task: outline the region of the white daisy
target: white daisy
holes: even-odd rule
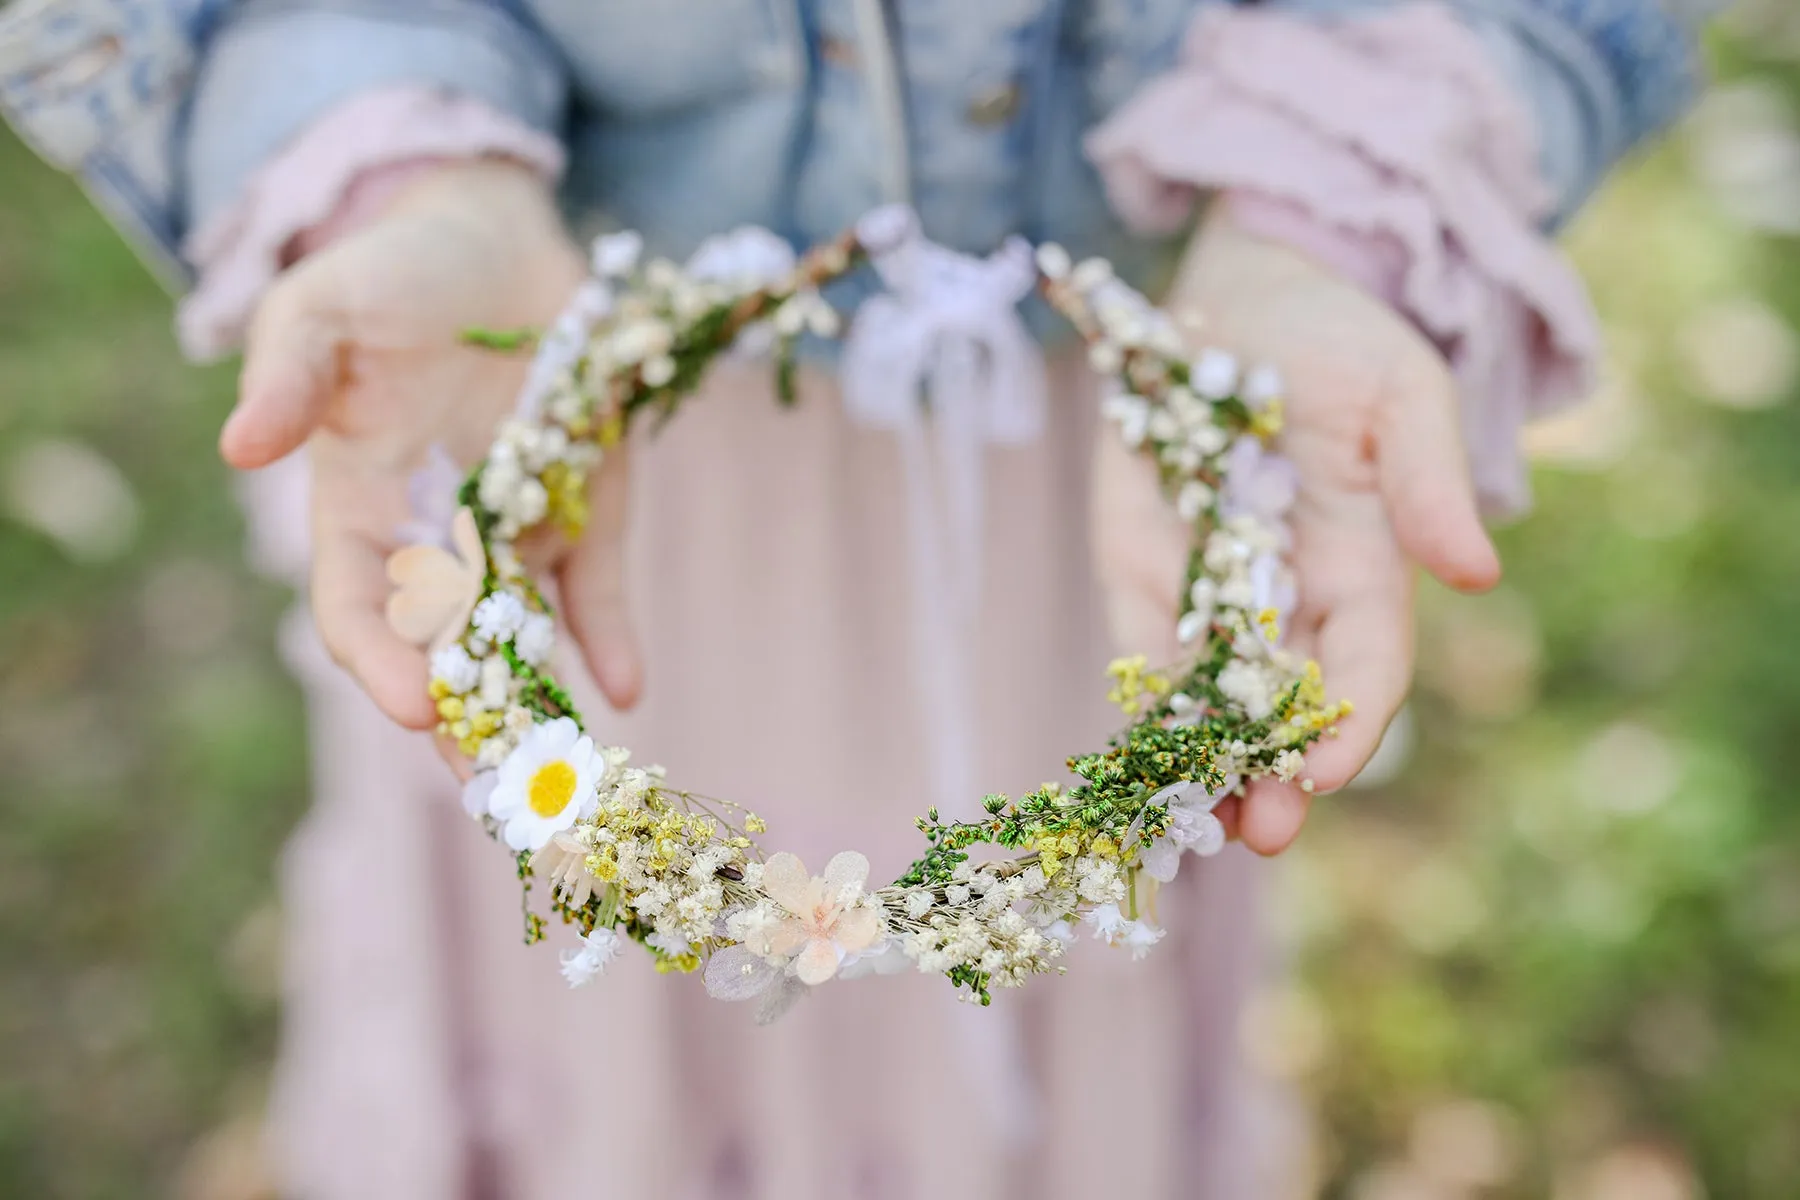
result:
[[[563,717],[532,727],[499,768],[495,785],[489,800],[489,813],[502,823],[504,841],[515,850],[539,850],[554,836],[594,810],[599,785],[606,774],[607,762],[572,719]]]

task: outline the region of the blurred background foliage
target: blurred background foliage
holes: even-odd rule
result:
[[[1351,1200],[1789,1200],[1800,1195],[1800,590],[1800,5],[1744,3],[1713,40],[1719,85],[1664,147],[1625,168],[1570,234],[1609,330],[1608,378],[1594,402],[1533,431],[1538,510],[1502,535],[1508,582],[1480,599],[1424,594],[1418,693],[1360,787],[1318,807],[1318,823],[1284,864],[1283,931],[1299,973],[1256,998],[1241,1033],[1255,1057],[1310,1096],[1317,1116],[1308,1194]],[[238,1200],[265,1193],[256,1135],[275,1029],[279,930],[273,879],[283,838],[305,803],[300,701],[272,649],[285,593],[245,567],[242,527],[211,441],[231,399],[231,370],[187,368],[173,350],[168,302],[75,189],[0,134],[0,762],[0,1064],[0,1195]]]

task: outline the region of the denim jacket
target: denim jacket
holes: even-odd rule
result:
[[[190,282],[178,249],[184,234],[227,208],[256,169],[323,112],[362,89],[416,82],[470,94],[564,140],[572,154],[563,192],[571,215],[642,228],[661,249],[678,254],[709,233],[749,221],[767,225],[803,243],[825,238],[880,201],[910,200],[935,240],[969,251],[987,251],[1013,231],[1131,260],[1134,249],[1116,226],[1079,144],[1083,133],[1174,60],[1184,30],[1200,7],[1232,0],[19,0],[0,11],[0,110],[49,161],[72,172],[174,288]],[[1560,196],[1558,219],[1572,210],[1619,155],[1678,114],[1695,86],[1693,26],[1712,0],[1447,0],[1483,41],[1534,111],[1544,174]],[[1266,0],[1270,6],[1334,16],[1378,7],[1390,0]]]

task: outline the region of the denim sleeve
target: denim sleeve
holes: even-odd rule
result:
[[[184,228],[196,229],[233,202],[250,176],[318,116],[345,99],[370,88],[399,83],[437,85],[483,101],[533,127],[554,134],[561,133],[566,97],[566,76],[552,50],[497,0],[245,0],[232,6],[207,41],[193,85],[178,166]]]
[[[1559,226],[1582,204],[1615,163],[1641,141],[1663,130],[1690,105],[1700,83],[1698,28],[1707,15],[1724,6],[1725,0],[1443,0],[1478,35],[1505,77],[1515,85],[1535,120],[1542,174],[1557,198],[1548,225]],[[1274,0],[1274,6],[1326,16],[1348,15],[1386,5],[1391,0]]]

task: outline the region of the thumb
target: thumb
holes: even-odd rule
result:
[[[346,340],[346,325],[333,297],[332,274],[327,259],[305,262],[278,281],[261,302],[248,335],[237,404],[220,433],[220,454],[231,465],[243,470],[266,466],[299,448],[321,421],[341,381],[340,354]]]
[[[593,482],[590,497],[591,512],[586,530],[560,568],[562,613],[607,701],[619,710],[635,705],[643,689],[642,655],[628,608],[624,574],[625,529],[629,479],[623,445],[609,450]]]
[[[1456,388],[1450,373],[1434,357],[1427,361],[1415,361],[1399,372],[1388,394],[1384,396],[1376,433],[1378,482],[1396,535],[1404,552],[1446,585],[1465,591],[1484,591],[1499,582],[1501,570],[1498,554],[1480,520],[1456,415]]]

